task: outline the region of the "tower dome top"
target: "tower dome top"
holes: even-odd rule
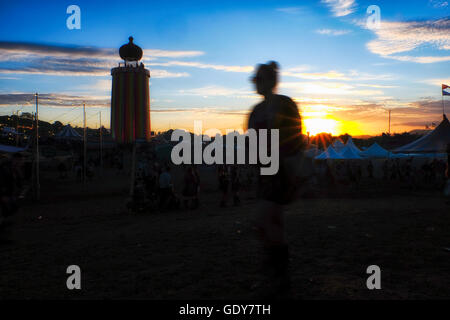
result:
[[[120,47],[119,52],[121,58],[126,61],[138,61],[142,58],[143,54],[143,52],[141,48],[133,43],[133,38],[131,35],[129,38],[129,43],[126,44]]]

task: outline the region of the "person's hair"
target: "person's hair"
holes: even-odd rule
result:
[[[256,78],[261,75],[263,75],[264,79],[270,82],[271,86],[271,89],[275,87],[278,81],[278,76],[279,66],[277,62],[273,61],[270,61],[265,64],[260,64],[258,65],[256,74],[257,74]],[[257,78],[256,81],[258,80]]]

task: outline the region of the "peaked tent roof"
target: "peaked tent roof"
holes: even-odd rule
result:
[[[391,153],[385,149],[381,147],[378,143],[375,142],[375,143],[365,150],[361,152],[361,155],[366,157],[373,158],[384,158],[389,157]]]
[[[401,147],[394,150],[396,152],[405,152],[428,153],[435,153],[446,152],[447,144],[450,143],[450,124],[445,114],[442,121],[433,131],[411,143]]]
[[[336,139],[332,145],[332,147],[333,147],[335,151],[340,152],[344,149],[345,145],[340,139]]]
[[[78,140],[82,139],[82,136],[75,131],[70,125],[66,125],[61,131],[56,134],[56,138],[61,139],[74,140]]]
[[[304,151],[304,155],[309,158],[314,158],[322,153],[323,151],[318,148],[317,146],[311,145],[308,149]]]
[[[348,159],[362,159],[354,149],[349,145],[348,145],[342,150],[341,154],[343,158]]]
[[[359,154],[361,151],[354,143],[351,136],[350,136],[347,141],[346,146],[348,146],[357,154]]]
[[[317,160],[334,159],[343,159],[345,158],[338,153],[337,153],[332,146],[329,146],[328,149],[318,156],[314,158]]]

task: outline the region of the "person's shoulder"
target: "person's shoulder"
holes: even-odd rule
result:
[[[264,101],[261,102],[255,105],[252,109],[252,110],[249,115],[249,121],[252,121],[256,116],[257,118],[259,113],[263,112],[264,105]]]
[[[264,101],[261,101],[252,108],[252,112],[250,113],[255,113],[261,111],[259,110],[263,109],[264,105]]]
[[[281,107],[282,113],[290,113],[288,114],[294,113],[298,114],[298,108],[297,103],[290,98],[290,97],[282,95],[277,95],[277,99],[279,100],[279,104]]]
[[[274,96],[282,102],[284,102],[290,104],[295,104],[296,106],[296,104],[290,97],[283,95],[276,95]]]

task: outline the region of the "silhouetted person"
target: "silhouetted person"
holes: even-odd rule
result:
[[[293,168],[288,165],[286,160],[300,152],[303,146],[301,132],[301,118],[296,103],[288,97],[280,95],[274,93],[278,80],[278,66],[276,62],[258,65],[256,74],[253,78],[257,93],[263,96],[264,100],[254,107],[248,121],[248,128],[257,130],[264,129],[279,129],[279,171],[274,175],[261,175],[259,179],[259,193],[263,200],[258,227],[268,258],[264,268],[268,273],[270,285],[274,290],[269,294],[273,297],[277,297],[290,291],[289,266],[289,251],[284,232],[283,205],[288,204],[293,197],[295,189],[295,184],[293,180]]]
[[[186,209],[193,209],[197,208],[199,204],[198,197],[199,177],[194,167],[192,166],[188,166],[185,171],[184,180],[183,197],[184,195],[184,205]]]
[[[233,165],[231,168],[231,187],[233,198],[233,204],[236,206],[240,204],[240,198],[239,193],[241,186],[241,180],[239,167],[237,165]]]
[[[161,210],[165,210],[169,205],[169,203],[168,203],[171,199],[173,185],[172,187],[172,179],[170,173],[170,168],[167,164],[166,166],[164,166],[163,170],[159,176],[159,185],[160,201],[159,205]]]
[[[228,168],[224,163],[223,165],[219,165],[218,170],[218,172],[219,188],[222,194],[222,196],[220,206],[222,207],[226,207],[227,203],[229,184],[229,177]]]

